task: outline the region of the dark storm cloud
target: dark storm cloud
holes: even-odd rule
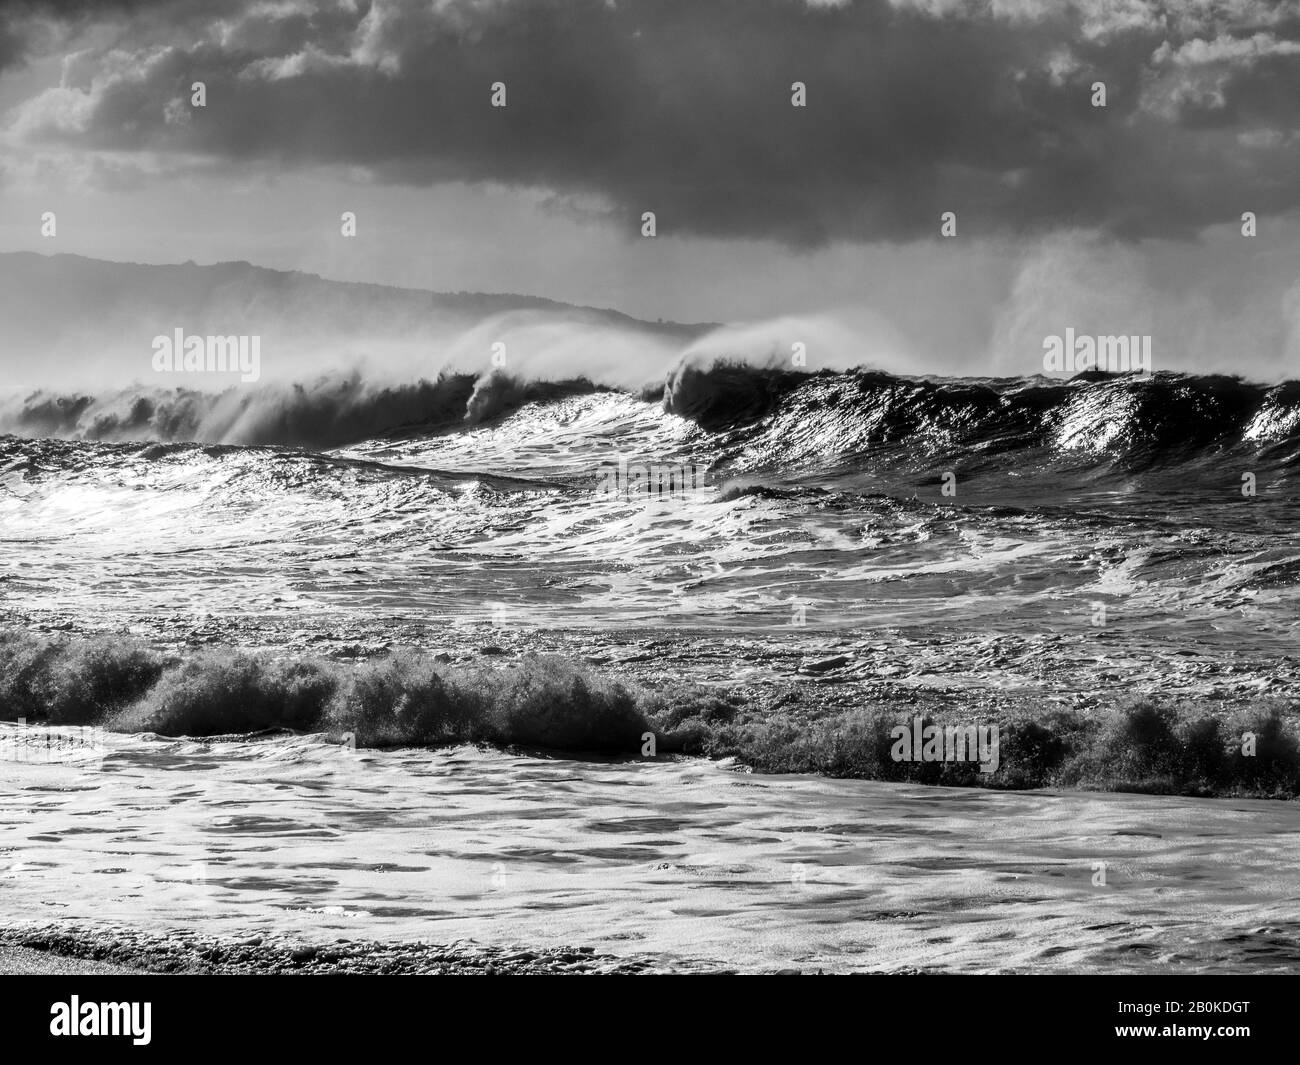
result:
[[[118,34],[68,65],[64,86],[17,109],[16,129],[29,140],[58,139],[91,148],[206,154],[233,164],[358,165],[391,183],[490,182],[541,188],[611,209],[635,233],[642,210],[656,211],[661,232],[774,238],[801,246],[833,240],[905,239],[936,233],[941,212],[956,211],[965,234],[1087,224],[1127,236],[1184,235],[1247,211],[1281,211],[1297,205],[1300,10],[1283,3],[1160,4],[1129,0],[1058,2],[907,0],[837,3],[784,0],[468,0],[319,4],[147,4],[47,6],[50,19],[94,18]],[[187,99],[194,79],[207,82],[208,108],[191,112]],[[489,85],[507,83],[508,108],[489,107]],[[1106,82],[1108,107],[1089,104],[1094,81]],[[808,107],[789,104],[794,81],[807,84]]]
[[[200,29],[216,18],[237,15],[248,6],[248,0],[0,0],[0,71],[17,66],[67,36],[90,25],[132,19],[136,29],[143,29],[151,23],[165,36],[173,37],[186,27]]]

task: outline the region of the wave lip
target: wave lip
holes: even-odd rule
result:
[[[1281,445],[1300,434],[1300,381],[1270,387],[1220,375],[1086,373],[1064,382],[1045,378],[909,378],[871,371],[802,373],[729,364],[708,366],[684,365],[671,375],[664,390],[663,408],[739,445],[733,454],[747,467],[780,467],[795,459],[882,461],[923,468],[937,458],[961,460],[1034,452],[1091,455],[1102,461],[1176,462],[1198,459],[1230,449]]]
[[[234,388],[217,392],[188,389],[128,389],[104,395],[63,395],[37,391],[0,408],[0,430],[28,437],[50,437],[112,442],[187,442],[332,448],[397,432],[443,432],[503,417],[527,403],[600,390],[586,381],[530,382],[497,371],[488,374],[448,373],[403,385],[373,384],[355,371],[336,377],[322,377],[308,384],[269,384],[256,393]]]
[[[556,656],[527,655],[514,664],[449,665],[413,650],[398,650],[384,658],[352,666],[314,657],[275,658],[209,648],[178,661],[128,640],[44,638],[9,629],[0,635],[0,719],[29,719],[51,725],[69,759],[104,756],[103,743],[78,738],[76,726],[99,726],[117,732],[210,737],[282,729],[342,736],[363,747],[442,746],[470,743],[629,753],[639,752],[659,717],[685,716],[717,701],[688,684],[670,698],[599,676],[576,662]],[[24,750],[35,751],[32,733],[0,736],[0,761],[22,761]]]
[[[1288,468],[1300,457],[1287,446],[1300,436],[1300,381],[1267,386],[1221,375],[1086,373],[1067,381],[1044,378],[922,378],[863,370],[806,372],[721,361],[708,364],[686,361],[668,374],[661,389],[628,393],[584,379],[540,380],[496,370],[481,375],[452,373],[403,385],[370,383],[359,371],[296,385],[269,384],[261,391],[123,390],[104,396],[33,393],[0,407],[0,430],[30,438],[56,438],[106,442],[195,443],[335,449],[372,441],[443,439],[488,426],[511,425],[515,442],[549,439],[556,429],[546,420],[568,403],[607,393],[621,394],[649,418],[658,402],[663,426],[673,419],[693,427],[698,452],[740,472],[757,468],[828,467],[931,469],[938,462],[1023,464],[1054,455],[1084,461],[1158,464],[1197,461],[1240,450]],[[630,447],[647,432],[639,415],[623,428],[607,427]],[[593,450],[601,442],[594,437],[576,444]]]

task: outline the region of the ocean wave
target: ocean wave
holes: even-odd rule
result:
[[[372,383],[354,371],[339,376],[324,376],[305,384],[270,384],[255,392],[234,388],[214,393],[191,389],[127,389],[105,395],[59,394],[37,391],[0,407],[0,430],[24,437],[76,439],[111,442],[186,442],[331,448],[405,430],[436,433],[501,417],[531,401],[547,401],[561,395],[599,390],[585,381],[564,382],[526,381],[497,371],[482,375],[451,373],[402,385]]]
[[[400,649],[383,658],[350,666],[318,657],[272,657],[213,647],[178,659],[122,638],[68,639],[0,629],[0,720],[30,719],[53,725],[92,725],[129,733],[151,732],[167,736],[216,736],[278,728],[348,736],[362,747],[437,746],[472,743],[635,753],[661,722],[700,716],[711,719],[725,700],[694,684],[679,685],[666,695],[595,674],[584,665],[555,655],[527,655],[512,664],[448,665],[413,649]]]
[[[1295,707],[1285,700],[1263,699],[1224,718],[1224,708],[1197,702],[1123,698],[1105,712],[1000,712],[994,723],[999,776],[981,775],[974,760],[902,760],[894,752],[897,726],[963,728],[968,711],[953,709],[918,714],[913,703],[876,699],[862,708],[793,721],[784,710],[785,697],[760,706],[739,690],[694,684],[676,677],[661,690],[593,672],[587,665],[561,656],[527,654],[512,662],[453,665],[407,647],[365,662],[347,664],[319,657],[255,655],[220,646],[168,657],[129,639],[77,639],[0,629],[0,720],[24,719],[50,726],[96,726],[113,732],[227,739],[278,730],[316,733],[366,748],[435,747],[475,744],[644,755],[651,734],[657,751],[737,759],[765,773],[804,773],[955,786],[1056,787],[1200,795],[1250,795],[1289,798],[1300,792],[1300,758]],[[61,758],[77,758],[83,753],[60,735],[54,737]],[[1255,736],[1257,750],[1243,755],[1240,736]],[[33,754],[11,743],[10,758],[28,760]]]
[[[1044,378],[918,378],[865,370],[805,372],[722,361],[707,365],[687,361],[668,374],[661,388],[646,388],[629,396],[696,427],[702,450],[713,450],[742,469],[814,462],[848,463],[894,449],[894,459],[927,462],[942,456],[964,456],[967,460],[1034,451],[1145,462],[1186,461],[1236,448],[1268,451],[1277,465],[1294,465],[1300,432],[1300,381],[1266,386],[1234,377],[1159,373],[1147,376],[1088,373],[1066,381]],[[355,371],[305,384],[269,384],[258,391],[124,390],[102,396],[35,392],[0,405],[0,431],[28,438],[60,438],[107,442],[182,442],[336,448],[371,440],[451,434],[525,415],[521,408],[618,390],[581,379],[549,382],[495,371],[479,375],[452,373],[403,385],[373,383]]]
[[[727,434],[731,452],[743,467],[806,465],[811,460],[921,467],[940,457],[959,458],[969,463],[992,456],[1037,452],[1140,462],[1188,461],[1234,448],[1268,449],[1279,466],[1296,463],[1295,443],[1300,439],[1300,383],[1254,384],[1235,377],[1158,373],[1150,376],[1085,373],[1067,381],[1044,378],[911,378],[870,371],[804,373],[722,364],[709,367],[684,366],[668,379],[664,395],[664,410],[692,420],[709,432]]]

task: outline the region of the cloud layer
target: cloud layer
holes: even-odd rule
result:
[[[392,183],[486,182],[542,190],[570,209],[603,214],[633,235],[644,211],[655,211],[660,233],[777,240],[803,247],[835,241],[907,240],[937,233],[942,212],[956,211],[962,234],[1038,232],[1069,226],[1096,228],[1125,238],[1188,236],[1249,211],[1288,212],[1300,201],[1300,3],[993,0],[411,0],[234,0],[90,4],[31,0],[0,15],[0,65],[15,68],[44,54],[65,54],[61,82],[18,102],[5,117],[5,139],[28,149],[57,146],[141,159],[141,174],[163,165],[244,168],[349,167],[361,178]],[[206,83],[208,107],[190,107],[190,85]],[[506,83],[507,107],[489,105],[494,82]],[[795,81],[807,85],[807,107],[790,106]],[[1107,107],[1091,106],[1094,82],[1106,85]]]

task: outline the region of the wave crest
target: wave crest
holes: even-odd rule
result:
[[[961,455],[994,456],[1039,449],[1149,461],[1182,461],[1239,447],[1274,449],[1280,463],[1290,465],[1298,456],[1285,453],[1300,434],[1300,381],[1264,386],[1233,377],[1159,373],[1147,376],[1088,373],[1066,381],[1046,378],[920,378],[863,370],[806,372],[723,361],[704,363],[686,360],[667,375],[661,390],[646,388],[636,395],[646,403],[661,402],[664,413],[686,419],[749,465],[779,465],[810,459],[851,462],[864,453],[889,448],[918,460]],[[0,431],[23,436],[100,441],[294,446],[317,449],[341,447],[368,439],[445,434],[512,417],[526,406],[616,390],[582,379],[550,381],[494,370],[480,375],[447,372],[407,384],[373,383],[358,371],[305,384],[269,384],[256,392],[128,389],[102,396],[37,392],[0,406]]]
[[[185,442],[330,448],[405,430],[436,432],[477,424],[507,415],[529,401],[554,399],[557,395],[598,390],[586,382],[528,382],[496,372],[478,377],[473,374],[442,373],[436,379],[396,385],[369,383],[357,370],[344,376],[320,378],[308,384],[269,384],[254,394],[236,387],[218,393],[189,389],[156,390],[130,389],[101,396],[33,393],[0,408],[0,430],[27,437],[51,437],[113,442]]]

